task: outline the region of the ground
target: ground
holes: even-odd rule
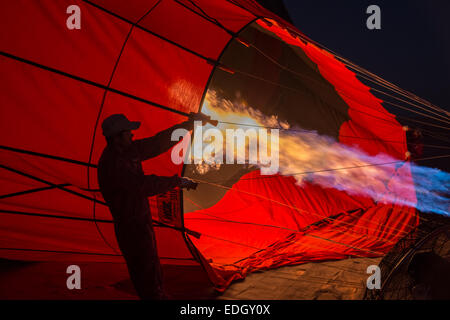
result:
[[[381,259],[368,259],[358,258],[305,264],[294,266],[289,266],[250,274],[244,280],[235,282],[222,294],[214,290],[200,267],[194,267],[164,266],[164,273],[168,291],[173,299],[220,299],[271,300],[352,299],[362,299],[368,275],[365,271],[369,265],[377,265]],[[138,299],[129,279],[125,264],[119,263],[79,263],[82,275],[81,290],[69,290],[66,286],[67,277],[66,270],[68,263],[56,262],[20,262],[4,260],[0,260],[0,299],[46,299],[121,300],[131,300]]]

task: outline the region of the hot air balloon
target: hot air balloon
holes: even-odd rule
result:
[[[223,292],[235,280],[243,278],[251,272],[314,261],[335,260],[351,257],[382,257],[401,239],[415,230],[419,223],[416,194],[410,167],[405,125],[384,107],[383,103],[359,77],[361,70],[316,44],[290,24],[251,0],[216,1],[204,0],[136,0],[131,3],[120,1],[88,0],[55,1],[2,1],[0,19],[4,32],[0,34],[2,77],[0,131],[0,176],[2,180],[0,196],[0,257],[13,260],[123,262],[114,234],[112,217],[98,190],[97,163],[106,142],[101,133],[101,121],[113,113],[124,113],[129,119],[143,122],[135,138],[147,137],[185,120],[190,111],[209,114],[241,112],[233,125],[246,127],[255,113],[264,117],[276,116],[277,122],[332,138],[336,143],[360,150],[369,156],[384,154],[397,161],[384,164],[384,180],[379,184],[359,177],[361,189],[376,189],[380,196],[377,200],[363,192],[358,196],[338,186],[318,184],[312,175],[299,184],[296,177],[312,173],[262,175],[259,168],[245,164],[228,164],[201,174],[195,164],[173,163],[170,151],[142,163],[146,174],[187,176],[201,183],[195,191],[174,191],[149,199],[161,262],[165,265],[200,267],[216,289]],[[81,14],[80,29],[67,28],[67,7],[77,5]],[[394,91],[405,93],[370,74],[371,79]],[[320,154],[320,149],[301,149],[301,155]],[[298,154],[295,143],[279,146]],[[330,156],[328,168],[337,168],[341,164]]]

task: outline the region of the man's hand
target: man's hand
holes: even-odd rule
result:
[[[190,114],[189,112],[189,120],[187,120],[192,122],[197,121],[202,121],[202,124],[203,126],[209,123],[215,126],[217,126],[218,122],[217,120],[212,120],[211,117],[200,112],[198,113],[191,112]]]
[[[187,178],[180,178],[180,182],[179,187],[182,188],[186,188],[188,190],[193,189],[195,190],[198,184],[192,180]]]

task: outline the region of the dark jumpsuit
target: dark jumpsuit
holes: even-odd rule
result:
[[[100,190],[107,204],[114,219],[115,234],[121,251],[126,262],[130,277],[138,294],[141,299],[159,299],[164,298],[161,269],[157,251],[155,238],[148,201],[148,197],[166,192],[180,185],[180,178],[176,176],[170,177],[164,177],[153,175],[145,175],[140,162],[165,152],[177,143],[170,139],[173,130],[185,127],[186,122],[165,130],[152,137],[133,141],[130,147],[123,151],[111,145],[107,145],[104,149],[98,164],[98,179]]]

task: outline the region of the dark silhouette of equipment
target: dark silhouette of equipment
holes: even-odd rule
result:
[[[408,272],[413,280],[414,286],[412,289],[413,298],[416,299],[446,300],[450,299],[450,262],[434,252],[424,252],[415,254],[408,266]]]
[[[379,264],[381,271],[381,289],[377,290],[366,289],[365,299],[376,300],[450,300],[450,218],[442,216],[420,213],[421,222],[418,227],[396,244],[386,255]]]

